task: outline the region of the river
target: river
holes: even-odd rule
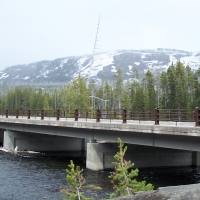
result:
[[[65,171],[71,159],[73,159],[75,164],[81,166],[84,170],[83,174],[86,181],[87,187],[84,188],[85,196],[94,198],[95,199],[107,198],[112,191],[112,186],[110,185],[109,174],[113,171],[99,171],[97,172],[86,169],[85,168],[85,156],[83,152],[77,152],[72,154],[71,152],[48,153],[38,154],[28,154],[24,155],[16,154],[9,154],[4,152],[0,152],[0,200],[38,200],[42,199],[55,200],[60,200],[64,198],[64,195],[59,191],[63,187],[67,188],[67,183],[65,178],[66,174]],[[152,168],[140,169],[138,180],[144,180],[153,184],[155,188],[174,185],[179,185],[196,183],[200,183],[200,168],[190,167],[163,167],[161,168]]]

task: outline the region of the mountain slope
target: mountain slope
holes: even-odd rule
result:
[[[196,53],[179,50],[171,49],[165,49],[159,48],[155,50],[122,50],[111,52],[101,53],[94,55],[94,59],[91,55],[77,56],[71,57],[61,58],[50,61],[43,61],[32,63],[25,65],[21,65],[13,66],[9,67],[4,70],[0,71],[0,82],[27,82],[31,83],[46,82],[66,82],[73,81],[79,74],[86,79],[94,79],[95,81],[99,81],[105,77],[109,80],[112,81],[114,73],[115,73],[119,67],[123,71],[124,79],[128,79],[131,78],[132,70],[135,67],[137,67],[140,74],[143,74],[148,69],[153,72],[157,70],[161,71],[166,70],[171,63],[175,63],[180,60],[185,66],[188,65],[195,71],[200,67],[200,53]]]

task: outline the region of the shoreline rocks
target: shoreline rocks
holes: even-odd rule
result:
[[[136,193],[134,196],[130,196],[118,198],[114,199],[116,200],[199,200],[200,198],[200,184],[192,184],[188,185],[172,186],[159,188],[156,190],[145,192],[140,192]]]

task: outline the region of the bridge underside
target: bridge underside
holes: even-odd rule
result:
[[[135,165],[133,166],[139,168],[143,167],[147,167],[176,166],[196,166],[200,165],[200,153],[196,152],[181,150],[165,148],[136,145],[126,144],[128,147],[125,157],[126,160],[131,160]],[[113,168],[112,162],[115,161],[113,157],[118,151],[118,144],[110,143],[87,143],[87,158],[86,167],[90,169],[95,170],[109,169]]]
[[[141,145],[127,144],[128,148],[125,158],[135,163],[135,167],[141,168],[142,167],[149,167],[172,166],[189,166],[193,165],[195,166],[199,165],[200,157],[200,153],[192,151],[155,147]],[[66,137],[55,135],[40,134],[11,131],[4,131],[4,148],[12,150],[17,146],[20,151],[28,150],[37,151],[78,151],[85,150],[86,146],[84,145],[86,144],[85,139],[79,138]],[[113,156],[118,152],[118,144],[109,142],[99,143],[87,143],[87,155],[86,166],[88,169],[97,170],[110,169],[115,167],[111,164],[114,160]]]
[[[86,128],[70,127],[44,125],[32,124],[8,123],[4,123],[0,122],[0,127],[12,131],[18,131],[28,133],[37,133],[42,134],[62,136],[66,137],[83,138],[91,139],[109,141],[116,142],[119,137],[125,143],[135,144],[156,147],[161,147],[175,149],[194,151],[200,151],[200,137],[196,136],[176,134],[168,134],[166,131],[166,134],[160,133],[145,132],[131,131],[111,130]]]
[[[86,146],[85,145],[85,140],[80,138],[66,137],[48,135],[31,133],[26,133],[10,131],[5,131],[4,134],[4,145],[3,143],[4,148],[10,150],[14,150],[17,146],[17,150],[20,151],[28,150],[31,151],[78,151],[85,150]]]

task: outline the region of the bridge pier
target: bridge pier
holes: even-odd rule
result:
[[[125,157],[126,160],[131,160],[135,164],[134,167],[139,168],[153,167],[180,166],[196,166],[200,165],[200,152],[194,152],[190,151],[173,149],[156,147],[144,146],[140,145],[126,144],[128,147]],[[87,153],[86,168],[97,171],[107,169],[113,169],[115,165],[112,165],[112,162],[115,161],[113,157],[118,151],[118,143],[87,143]]]
[[[80,138],[66,137],[59,136],[55,135],[40,134],[32,133],[19,132],[7,130],[8,131],[4,131],[4,138],[3,147],[6,149],[10,150],[14,150],[16,146],[18,146],[18,150],[21,151],[27,150],[34,151],[78,151],[85,150],[85,139]]]

